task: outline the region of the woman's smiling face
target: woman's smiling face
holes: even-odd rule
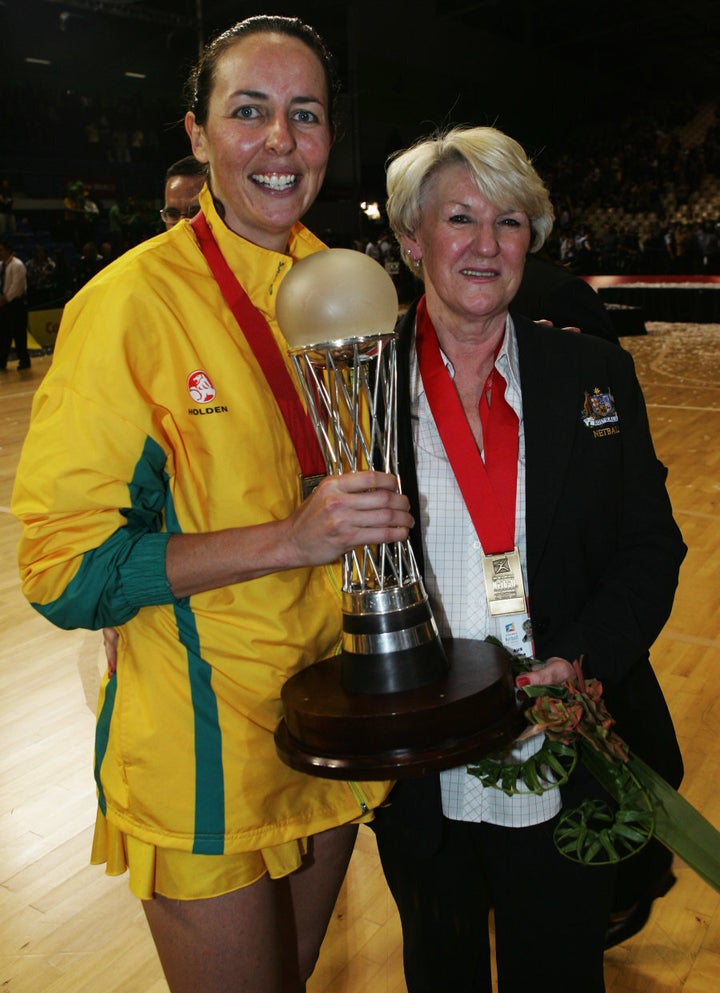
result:
[[[518,289],[523,274],[525,258],[531,241],[531,225],[526,213],[508,206],[494,205],[484,198],[470,170],[462,163],[445,166],[431,179],[423,200],[422,219],[412,238],[403,237],[403,247],[422,260],[426,292],[448,316],[454,315],[454,322],[469,323],[503,315]]]
[[[241,39],[221,55],[216,66],[205,125],[198,125],[192,112],[186,116],[186,126],[196,158],[209,164],[211,190],[224,209],[224,221],[234,232],[263,247],[284,253],[290,228],[309,209],[321,188],[332,142],[326,76],[318,57],[299,39],[282,34],[258,33]]]

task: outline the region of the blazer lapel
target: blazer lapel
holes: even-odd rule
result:
[[[415,322],[416,300],[395,327],[398,335],[397,351],[398,456],[400,480],[403,491],[410,501],[410,509],[416,521],[410,535],[411,542],[420,574],[424,576],[424,560],[420,522],[420,511],[412,426],[410,415],[410,384],[409,380],[410,354]]]
[[[581,412],[577,392],[577,351],[563,348],[556,332],[547,335],[543,327],[516,316],[514,320],[518,342],[526,458],[526,516],[528,577],[531,584],[549,535],[573,446],[573,439]]]

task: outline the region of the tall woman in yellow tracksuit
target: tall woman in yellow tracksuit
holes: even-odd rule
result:
[[[340,635],[340,592],[337,559],[354,545],[406,538],[412,519],[392,477],[374,472],[325,479],[311,497],[302,500],[300,450],[270,385],[243,325],[259,321],[286,365],[285,350],[274,318],[277,288],[295,261],[324,247],[299,221],[321,187],[334,132],[332,105],[335,88],[328,54],[315,32],[295,19],[262,16],[239,23],[208,45],[196,68],[186,126],[194,155],[209,168],[199,224],[184,222],[129,252],[95,278],[67,305],[51,369],[38,393],[14,493],[14,511],[24,524],[20,558],[25,595],[42,614],[60,627],[119,627],[117,668],[102,682],[95,759],[99,804],[93,859],[117,874],[129,866],[131,888],[142,901],[172,993],[295,993],[312,970],[352,848],[357,823],[385,798],[385,784],[352,785],[309,777],[284,766],[275,754],[273,733],[280,715],[280,689],[289,675],[335,651]],[[245,290],[245,311],[228,302],[228,281]]]

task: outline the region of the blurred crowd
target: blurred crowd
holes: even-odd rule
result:
[[[720,127],[711,108],[693,134],[688,125],[700,115],[693,101],[679,99],[651,113],[645,107],[618,125],[616,120],[579,127],[561,150],[546,148],[535,155],[535,165],[550,189],[556,215],[555,228],[546,248],[549,255],[577,274],[720,274]],[[163,172],[178,146],[170,140],[168,130],[149,122],[170,119],[171,109],[123,103],[111,107],[69,91],[53,101],[37,100],[37,113],[18,112],[0,137],[0,151],[32,146],[51,147],[77,174],[68,179],[55,175],[45,195],[61,194],[62,210],[38,223],[14,208],[14,198],[26,179],[17,171],[0,177],[0,233],[13,234],[17,254],[28,265],[29,305],[61,305],[96,272],[123,251],[165,229],[159,211]],[[400,262],[398,250],[383,219],[356,233],[325,232],[327,242],[356,248],[378,258],[393,277],[403,300],[413,293],[412,279]],[[115,196],[91,179],[98,164],[119,178]]]
[[[28,304],[31,308],[38,306],[61,306],[86,282],[102,268],[127,249],[164,230],[155,199],[130,197],[112,201],[108,207],[96,201],[81,181],[70,183],[64,201],[62,215],[55,224],[36,228],[24,215],[16,216],[12,210],[5,214],[4,230],[11,238],[17,256],[26,263],[28,284]]]
[[[675,106],[665,108],[662,117],[644,112],[629,116],[620,127],[616,122],[583,130],[561,154],[540,156],[538,166],[552,193],[557,221],[548,247],[553,256],[578,274],[718,274],[720,270],[720,127],[711,106],[701,115],[697,106],[679,100]]]

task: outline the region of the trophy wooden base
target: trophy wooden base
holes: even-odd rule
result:
[[[410,778],[460,765],[506,746],[523,730],[525,723],[517,698],[507,651],[490,643],[459,639],[442,641],[450,666],[446,676],[427,686],[390,693],[350,693],[341,686],[342,655],[316,663],[289,679],[282,690],[284,717],[275,734],[276,747],[282,760],[294,769],[320,777],[345,780],[376,780]]]

